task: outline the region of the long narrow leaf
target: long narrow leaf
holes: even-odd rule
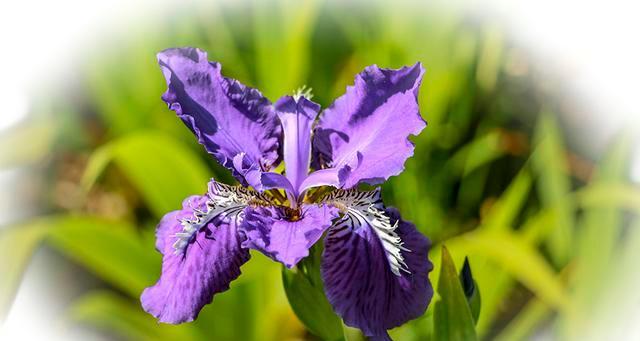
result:
[[[136,234],[133,226],[123,222],[114,222],[90,216],[57,216],[46,221],[48,238],[55,247],[102,278],[135,298],[139,297],[143,289],[156,281],[160,267],[160,258],[151,245],[143,245]]]
[[[570,255],[572,236],[572,232],[574,228],[574,204],[568,196],[571,190],[571,184],[566,172],[567,168],[564,145],[556,122],[552,114],[544,112],[539,119],[535,137],[538,145],[536,150],[532,156],[532,164],[539,176],[538,191],[544,205],[548,207],[553,206],[558,208],[555,225],[549,241],[549,247],[556,265],[562,265],[566,263]]]
[[[209,173],[206,166],[195,153],[178,141],[161,133],[153,132],[141,132],[111,141],[96,150],[89,161],[83,182],[86,187],[90,187],[96,180],[110,162],[115,163],[125,174],[132,183],[139,191],[153,212],[159,217],[170,211],[178,209],[182,200],[188,196],[205,192]]]
[[[471,341],[476,339],[473,316],[463,290],[453,261],[446,247],[442,247],[441,268],[438,284],[438,293],[441,299],[436,302],[434,318],[434,331],[435,339],[445,341],[467,340]]]
[[[34,222],[25,224],[0,230],[0,323],[4,319],[13,301],[19,283],[33,253],[47,231],[47,225],[39,220]]]
[[[192,324],[185,324],[178,326],[160,324],[150,315],[143,312],[137,303],[109,291],[96,291],[83,296],[73,304],[68,313],[73,320],[92,325],[112,335],[115,334],[129,340],[198,340],[204,338]]]
[[[504,233],[475,231],[465,234],[447,241],[448,247],[458,253],[480,255],[506,271],[514,278],[518,280],[548,304],[560,310],[568,310],[570,306],[569,298],[562,284],[558,281],[552,268],[536,250],[521,239],[511,233]]]

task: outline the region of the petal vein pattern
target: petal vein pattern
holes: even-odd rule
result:
[[[423,315],[434,293],[427,275],[433,268],[427,256],[430,245],[429,240],[418,231],[412,223],[402,220],[397,210],[393,208],[385,208],[381,201],[379,190],[367,192],[336,190],[324,198],[326,203],[340,209],[344,215],[328,231],[322,258],[321,272],[327,298],[338,315],[342,317],[346,325],[359,328],[373,340],[390,340],[387,330]]]
[[[280,163],[279,145],[282,135],[282,129],[272,105],[258,90],[244,85],[238,81],[222,75],[222,66],[218,63],[208,61],[206,52],[193,48],[172,48],[158,53],[158,61],[167,83],[167,90],[161,97],[195,135],[208,152],[214,156],[220,164],[231,170],[233,175],[243,184],[259,188],[259,173],[275,168]]]
[[[369,225],[377,235],[381,242],[385,251],[392,272],[397,276],[401,275],[400,271],[411,273],[403,257],[402,252],[410,252],[412,251],[404,247],[404,243],[395,231],[398,226],[398,221],[392,224],[390,217],[386,214],[381,197],[379,189],[371,191],[359,191],[353,189],[349,190],[336,190],[325,197],[324,201],[341,209],[345,215],[342,219],[335,224],[335,229],[340,230],[346,227],[357,229],[365,225]]]
[[[247,188],[239,186],[232,186],[220,183],[212,180],[209,184],[209,190],[207,194],[206,206],[205,210],[199,209],[191,205],[193,212],[193,217],[180,219],[182,230],[174,235],[177,239],[173,245],[176,254],[184,254],[187,247],[194,239],[196,233],[211,221],[217,217],[220,219],[235,219],[236,227],[242,218],[242,214],[245,207],[251,204],[260,204],[265,205],[270,203],[270,199],[262,194]]]
[[[398,175],[403,171],[406,160],[413,155],[414,145],[409,139],[409,135],[418,135],[426,125],[420,114],[417,95],[424,71],[420,63],[399,69],[384,69],[373,65],[368,67],[356,77],[354,85],[347,87],[346,93],[334,101],[330,107],[324,110],[315,129],[313,140],[312,165],[315,169],[334,168],[340,171],[340,188],[345,189],[353,188],[360,183],[367,183],[373,185],[382,183],[391,176]]]

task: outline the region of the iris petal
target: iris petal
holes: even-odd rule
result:
[[[417,99],[418,90],[424,71],[420,63],[399,69],[381,69],[374,65],[368,67],[356,77],[355,85],[348,87],[346,93],[335,101],[330,107],[323,112],[314,133],[312,166],[317,169],[329,167],[339,169],[342,174],[340,187],[346,189],[354,187],[359,183],[378,184],[392,176],[402,172],[406,160],[413,155],[414,145],[407,139],[411,135],[416,135],[427,125],[420,115]]]
[[[206,212],[208,196],[194,196],[184,200],[183,209],[166,214],[158,226],[156,247],[163,256],[162,275],[155,285],[144,290],[140,299],[144,310],[155,316],[161,322],[176,324],[194,320],[203,306],[211,302],[214,294],[227,290],[231,281],[240,276],[240,266],[248,260],[250,256],[248,251],[240,247],[241,241],[238,235],[235,215],[224,218],[220,216],[205,222],[201,228],[194,232],[193,236],[183,245],[184,239],[177,234],[184,233],[185,227],[180,222],[194,218],[198,211]]]
[[[319,105],[303,97],[297,98],[290,96],[285,96],[278,100],[275,105],[277,113],[283,127],[284,135],[284,156],[286,176],[294,187],[296,197],[300,194],[299,189],[302,183],[308,174],[311,155],[311,135],[313,123],[320,109]]]
[[[235,80],[224,77],[221,73],[221,64],[208,61],[206,52],[193,48],[176,48],[163,51],[158,54],[158,60],[169,87],[162,97],[198,138],[200,144],[224,166],[230,169],[235,176],[242,184],[256,186],[245,176],[250,175],[253,180],[258,179],[255,174],[255,170],[266,171],[276,167],[280,160],[278,152],[282,131],[276,115],[270,102],[257,90],[246,86]],[[237,155],[244,153],[238,160]]]
[[[302,183],[301,183],[299,191],[302,193],[307,190],[314,187],[325,186],[329,186],[338,187],[340,183],[340,170],[333,168],[327,169],[322,169],[315,171],[308,175]]]
[[[323,255],[321,271],[328,300],[347,325],[360,328],[365,335],[379,339],[388,339],[387,330],[398,326],[423,314],[432,298],[433,292],[428,276],[433,267],[427,256],[430,243],[428,239],[417,231],[414,225],[401,219],[396,209],[383,207],[378,192],[338,191],[331,193],[327,200],[342,208],[344,217],[328,230]]]
[[[301,205],[298,217],[292,216],[292,212],[282,207],[248,207],[240,230],[246,235],[246,240],[242,243],[242,247],[255,249],[290,268],[294,266],[303,258],[308,256],[310,247],[318,241],[326,229],[331,225],[332,221],[337,215],[337,209],[324,205]]]

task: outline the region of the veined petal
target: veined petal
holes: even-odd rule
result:
[[[311,154],[311,135],[313,123],[320,109],[319,105],[303,97],[295,98],[291,96],[284,96],[276,102],[275,108],[283,128],[284,136],[284,150],[285,174],[295,189],[295,193],[296,198],[300,194],[298,191],[309,170]]]
[[[400,219],[398,211],[392,208],[385,209],[380,199],[379,191],[364,192],[337,190],[325,198],[325,202],[332,203],[343,211],[343,217],[328,230],[323,255],[321,271],[328,300],[347,325],[360,328],[365,335],[382,339],[388,339],[387,330],[398,326],[423,314],[432,298],[433,292],[428,276],[433,267],[427,257],[430,244],[429,240],[417,231],[414,225]]]
[[[244,175],[248,169],[256,169],[267,171],[277,166],[280,160],[278,153],[281,128],[271,103],[258,91],[222,75],[220,64],[208,61],[206,52],[193,48],[177,48],[163,51],[158,54],[158,60],[169,87],[162,98],[193,132],[204,147],[211,154],[224,166],[230,169],[236,178],[245,185],[250,185]],[[240,161],[241,169],[234,168],[234,158],[241,153],[245,154]]]
[[[348,86],[345,94],[339,98],[327,109],[323,112],[314,133],[313,150],[313,168],[335,168],[342,171],[341,188],[351,188],[362,182],[373,184],[381,183],[391,176],[400,174],[404,168],[404,163],[413,153],[414,146],[408,139],[409,135],[418,135],[426,125],[420,114],[417,99],[418,90],[424,71],[420,63],[399,69],[381,69],[374,65],[368,67],[356,77],[354,86]]]
[[[144,290],[140,299],[144,310],[156,317],[160,322],[176,324],[194,320],[204,305],[211,302],[214,294],[229,289],[229,283],[240,275],[240,266],[249,259],[249,252],[240,247],[240,241],[236,231],[236,223],[234,219],[209,222],[204,228],[193,235],[191,241],[196,246],[184,248],[184,252],[176,253],[175,242],[179,239],[175,236],[183,230],[180,219],[190,219],[195,213],[188,205],[195,205],[201,209],[205,208],[206,197],[191,197],[185,203],[182,210],[169,213],[160,222],[157,232],[157,248],[163,255],[162,275],[155,285]]]
[[[155,285],[144,290],[141,297],[143,308],[162,322],[174,324],[191,321],[196,318],[203,306],[211,302],[214,294],[229,289],[229,283],[240,275],[240,266],[250,258],[248,251],[240,247],[241,240],[237,230],[242,211],[250,200],[256,200],[254,196],[245,189],[225,185],[211,181],[209,188],[209,193],[204,196],[193,196],[186,199],[181,210],[172,212],[164,216],[156,231],[156,248],[163,256],[163,261],[161,277]]]
[[[174,246],[177,254],[184,253],[187,247],[193,243],[195,235],[212,220],[218,217],[222,218],[240,220],[242,216],[244,208],[251,204],[257,203],[262,204],[271,204],[270,198],[253,190],[238,186],[231,186],[217,182],[212,179],[209,183],[208,187],[207,198],[203,209],[193,205],[193,217],[182,219],[180,222],[184,229],[174,235],[176,239]]]
[[[308,250],[322,235],[331,224],[333,219],[337,216],[337,209],[326,205],[302,205],[299,211],[282,207],[248,207],[245,212],[245,218],[241,226],[241,231],[246,235],[246,240],[242,243],[242,247],[255,249],[290,268],[294,266],[303,258],[309,255]]]

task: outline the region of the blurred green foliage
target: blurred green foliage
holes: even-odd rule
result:
[[[430,277],[438,293],[424,316],[390,332],[397,340],[524,339],[540,333],[567,340],[603,340],[616,321],[609,316],[632,309],[628,302],[639,297],[624,295],[638,284],[625,276],[639,254],[640,191],[626,179],[630,140],[621,137],[598,162],[591,163],[568,149],[566,130],[559,125],[557,99],[535,85],[535,70],[522,51],[510,45],[500,27],[489,21],[467,16],[457,5],[380,2],[256,1],[233,4],[212,1],[177,7],[166,17],[148,18],[131,28],[113,34],[83,52],[72,84],[41,98],[34,114],[37,120],[2,137],[0,166],[30,165],[43,170],[47,184],[42,217],[1,230],[0,239],[0,317],[6,313],[28,259],[43,240],[105,282],[108,288],[79,297],[64,320],[92,325],[106,334],[132,340],[248,340],[341,339],[362,340],[358,331],[339,325],[320,294],[321,282],[302,267],[291,273],[256,253],[243,268],[243,275],[204,309],[196,322],[177,326],[159,325],[139,307],[138,297],[143,288],[155,282],[160,271],[160,256],[154,249],[154,226],[164,213],[178,208],[185,196],[204,192],[209,176],[230,184],[234,179],[208,156],[159,98],[166,86],[154,59],[157,51],[173,46],[196,46],[208,51],[210,59],[222,62],[224,74],[260,89],[272,100],[305,84],[313,89],[314,99],[326,107],[353,82],[353,76],[369,64],[397,67],[421,61],[427,70],[420,92],[421,112],[430,125],[415,139],[416,155],[407,162],[405,172],[382,186],[385,202],[396,207],[435,243],[430,256],[436,266]],[[474,322],[455,272],[467,255],[483,302],[478,320]],[[19,154],[10,146],[31,141]]]

